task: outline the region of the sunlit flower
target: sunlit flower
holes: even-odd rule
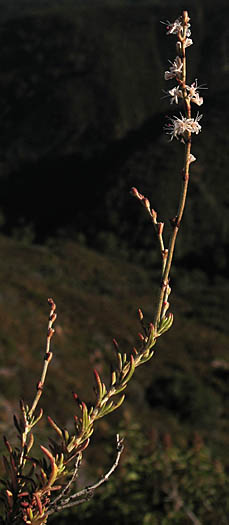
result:
[[[164,75],[165,80],[169,80],[175,77],[180,77],[182,71],[183,65],[181,58],[177,56],[174,61],[173,64],[170,60],[169,62],[173,65],[170,66],[169,71],[166,71]]]
[[[171,135],[171,141],[174,137],[179,140],[179,136],[182,136],[187,132],[198,134],[201,130],[201,125],[200,127],[199,121],[202,117],[202,115],[197,115],[195,119],[191,118],[188,119],[182,115],[181,114],[181,118],[179,118],[175,116],[173,118],[169,118],[170,121],[164,128],[167,134]]]
[[[190,164],[196,160],[196,158],[193,154],[189,154],[189,164]]]
[[[188,123],[188,131],[190,131],[192,133],[199,134],[200,130],[201,132],[201,127],[199,123],[203,115],[201,114],[200,116],[198,113],[195,119],[187,119]]]
[[[193,44],[193,40],[189,38],[186,38],[184,43],[185,47],[186,48],[192,45]]]
[[[161,22],[166,25],[167,32],[165,33],[168,34],[177,34],[181,31],[183,27],[182,22],[182,17],[178,17],[172,24],[171,22],[167,20],[166,22]]]
[[[167,32],[165,33],[168,34],[176,34],[180,33],[183,29],[183,21],[182,16],[178,18],[172,23],[167,20],[166,22],[160,22],[166,25]],[[188,38],[191,34],[191,32],[189,28],[190,26],[189,22],[187,25],[187,27],[186,34]]]
[[[181,91],[179,86],[178,86],[168,91],[168,95],[171,97],[170,102],[170,104],[176,103],[177,105],[179,101],[178,99],[182,97],[182,91]]]
[[[195,82],[189,86],[186,85],[186,88],[188,92],[188,95],[191,101],[199,106],[203,104],[203,99],[204,98],[200,97],[198,90],[197,80],[195,80]]]

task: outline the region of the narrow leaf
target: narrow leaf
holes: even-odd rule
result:
[[[50,416],[48,416],[48,420],[50,424],[60,437],[62,438],[62,431],[53,420]]]

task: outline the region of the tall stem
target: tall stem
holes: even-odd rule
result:
[[[191,133],[186,131],[185,143],[184,164],[182,172],[182,183],[178,208],[175,218],[171,219],[172,230],[169,241],[168,254],[162,275],[161,283],[158,300],[154,321],[154,324],[157,329],[160,322],[164,299],[169,282],[170,273],[174,252],[177,235],[179,230],[185,207],[189,180],[189,171],[191,147]],[[178,34],[179,41],[181,46],[182,68],[182,78],[177,80],[181,86],[183,94],[183,98],[186,117],[191,119],[191,108],[190,101],[187,95],[186,84],[186,62],[185,43],[188,24],[189,19],[187,11],[184,11],[182,16],[183,20],[183,32]]]

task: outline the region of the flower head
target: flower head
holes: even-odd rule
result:
[[[167,33],[166,31],[167,36],[169,34],[176,34],[180,33],[183,29],[183,19],[181,15],[180,17],[175,20],[175,21],[171,23],[171,22],[167,20],[166,22],[160,22],[166,25]],[[190,24],[189,22],[187,25],[186,36],[188,37],[191,35]]]
[[[170,104],[176,103],[177,105],[179,101],[178,99],[182,97],[182,91],[179,86],[177,86],[168,91],[168,95],[171,97],[170,102]]]
[[[193,44],[193,40],[190,38],[186,38],[185,43],[184,41],[185,48],[186,48],[192,45]]]
[[[188,92],[188,95],[191,101],[199,106],[203,104],[203,98],[199,96],[197,81],[196,79],[195,82],[191,84],[191,86],[186,85],[186,88]]]
[[[201,127],[199,123],[199,121],[202,117],[202,115],[197,115],[195,119],[191,118],[187,118],[182,115],[181,114],[181,118],[179,118],[175,116],[173,118],[169,118],[170,121],[164,128],[167,134],[171,135],[171,140],[175,137],[178,141],[179,137],[179,136],[184,136],[185,132],[188,132],[197,134],[201,131]]]
[[[175,77],[180,77],[182,72],[183,64],[181,58],[177,56],[174,61],[173,64],[170,60],[169,62],[173,65],[170,66],[169,71],[166,71],[164,75],[165,80],[169,80]]]

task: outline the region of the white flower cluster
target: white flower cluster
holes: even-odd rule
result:
[[[200,106],[203,104],[203,97],[200,97],[198,90],[199,88],[200,90],[200,86],[197,85],[197,80],[195,80],[195,81],[191,86],[185,85],[185,87],[188,93],[188,97],[190,101]],[[167,92],[166,93],[171,97],[170,100],[170,104],[174,103],[178,104],[179,100],[179,98],[183,98],[183,94],[181,89],[179,85],[178,86],[173,88]],[[165,74],[165,79],[167,80],[166,74],[167,72]]]
[[[201,130],[201,125],[200,127],[199,121],[201,120],[202,116],[197,114],[196,118],[195,119],[191,118],[187,118],[182,115],[181,114],[181,118],[175,117],[177,116],[171,117],[169,117],[170,123],[166,124],[164,128],[167,134],[171,135],[171,140],[175,137],[177,140],[181,134],[182,136],[187,132],[198,134]]]
[[[166,33],[167,35],[171,34],[178,35],[178,41],[176,45],[177,55],[173,62],[169,61],[171,64],[168,71],[165,71],[164,76],[165,80],[176,79],[178,85],[167,91],[165,95],[170,97],[170,104],[178,104],[180,99],[188,99],[190,103],[194,103],[200,107],[203,103],[203,99],[199,93],[200,85],[199,87],[196,79],[190,86],[185,83],[185,75],[183,75],[183,61],[181,57],[182,46],[185,48],[193,44],[191,37],[190,20],[188,17],[185,22],[185,29],[184,26],[183,17],[181,16],[172,23],[168,21],[162,23],[166,25]],[[197,114],[196,118],[187,118],[182,115],[179,118],[175,116],[169,119],[170,121],[164,128],[167,134],[171,135],[171,141],[174,137],[184,142],[184,136],[185,132],[198,134],[201,130],[199,122],[202,117],[202,115]],[[189,161],[193,162],[194,158]]]
[[[172,23],[167,20],[166,22],[161,22],[166,25],[167,32],[165,33],[168,34],[175,34],[182,33],[183,31],[183,23],[182,16],[181,16]],[[189,22],[187,25],[186,36],[188,37],[191,35],[190,24]]]
[[[173,78],[180,78],[182,74],[182,72],[183,64],[181,58],[177,56],[174,61],[173,64],[170,60],[169,62],[172,64],[168,71],[166,71],[164,75],[165,79],[165,80],[169,80]]]

